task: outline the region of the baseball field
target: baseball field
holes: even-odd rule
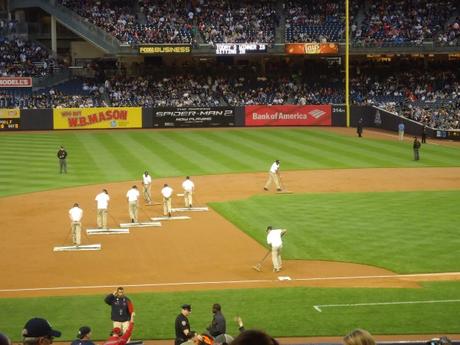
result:
[[[237,128],[231,129],[76,131],[1,133],[2,162],[0,173],[0,311],[0,330],[18,342],[24,322],[35,316],[47,318],[66,340],[73,339],[80,325],[90,325],[96,340],[104,340],[111,328],[109,308],[102,299],[117,286],[123,286],[135,305],[137,317],[134,339],[171,339],[174,335],[173,323],[182,303],[191,303],[193,310],[190,320],[193,330],[203,331],[210,321],[212,303],[220,303],[227,318],[229,333],[238,333],[232,317],[241,315],[247,327],[262,329],[277,337],[340,336],[357,327],[365,328],[375,335],[406,335],[460,334],[458,319],[460,308],[460,212],[460,145],[432,140],[421,148],[421,161],[413,162],[411,137],[400,143],[394,133],[366,131],[363,138],[357,138],[352,129],[326,128]],[[129,221],[126,193],[133,184],[141,185],[141,175],[146,169],[152,175],[154,206],[149,207],[140,202],[140,221],[161,215],[160,190],[164,183],[169,183],[178,194],[185,176],[190,175],[196,186],[194,206],[210,206],[209,212],[186,212],[192,219],[162,222],[161,227],[131,229],[129,234],[88,236],[84,230],[82,244],[101,244],[101,251],[53,252],[53,246],[71,245],[68,211],[76,201],[84,209],[83,229],[96,227],[96,196],[104,187],[110,192],[109,227]],[[252,269],[267,253],[265,229],[269,225],[289,229],[284,239],[282,273],[272,273],[270,257],[263,262],[261,273]],[[286,194],[263,190],[269,168],[274,159],[280,159],[282,181]],[[68,174],[59,174],[56,153],[61,144],[68,150]],[[172,207],[183,207],[183,198],[175,195]]]

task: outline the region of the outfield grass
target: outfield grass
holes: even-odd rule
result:
[[[179,306],[184,303],[191,303],[193,310],[190,318],[192,329],[198,331],[204,331],[212,318],[211,307],[214,302],[221,302],[228,324],[228,333],[237,334],[237,328],[232,319],[237,315],[241,315],[247,327],[263,329],[275,336],[320,336],[343,335],[357,327],[365,328],[375,334],[390,334],[459,333],[458,312],[460,304],[460,282],[423,283],[423,289],[367,289],[363,288],[345,289],[332,288],[326,289],[316,288],[248,289],[193,292],[161,293],[142,293],[129,295],[137,308],[136,327],[133,339],[168,339],[174,337],[174,320],[179,312]],[[18,342],[23,324],[32,316],[41,316],[50,320],[55,328],[62,331],[64,340],[71,340],[80,326],[89,324],[93,329],[93,339],[102,340],[106,338],[111,327],[110,316],[110,309],[103,301],[103,296],[74,296],[67,297],[0,299],[0,308],[4,317],[0,318],[0,329]],[[339,307],[323,307],[321,314],[314,309],[313,305],[403,302],[409,301],[436,301],[432,303],[399,304]],[[446,304],[439,301],[454,300]]]
[[[2,167],[0,171],[0,196],[4,196],[81,185],[139,179],[143,171],[148,170],[153,177],[215,174],[243,172],[267,171],[272,161],[277,158],[282,160],[282,170],[383,167],[460,166],[460,149],[426,144],[422,147],[420,163],[412,161],[411,142],[403,142],[343,136],[320,128],[259,128],[247,129],[237,128],[221,130],[133,130],[50,132],[0,133],[0,145],[2,152]],[[63,144],[68,152],[68,175],[58,175],[57,149]]]
[[[460,217],[458,210],[460,191],[422,192],[342,193],[300,194],[269,196],[254,196],[245,200],[210,204],[213,208],[249,235],[266,246],[266,228],[268,224],[288,229],[283,250],[283,257],[292,259],[325,260],[360,263],[383,267],[395,272],[408,273],[460,271],[460,239],[458,232]]]

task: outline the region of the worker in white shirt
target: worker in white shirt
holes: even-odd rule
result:
[[[100,193],[96,195],[95,199],[97,203],[97,225],[100,230],[102,228],[107,229],[107,225],[108,203],[110,199],[107,189],[103,189],[101,193]]]
[[[138,201],[140,194],[138,190],[136,185],[135,185],[127,192],[126,196],[128,201],[129,210],[129,214],[132,223],[137,223],[138,221]]]
[[[83,210],[80,208],[78,203],[74,203],[73,207],[69,210],[69,217],[71,221],[71,225],[72,237],[73,244],[79,246],[81,243],[81,221],[83,214]]]
[[[147,205],[151,205],[152,204],[151,189],[152,179],[148,172],[146,170],[142,176],[143,194],[144,200]]]
[[[168,215],[168,217],[171,217],[171,207],[172,209],[171,203],[171,199],[173,191],[173,189],[166,184],[164,184],[164,186],[161,191],[161,193],[163,197],[163,204],[164,214],[165,216]]]
[[[194,185],[193,181],[191,181],[189,176],[188,175],[182,184],[182,186],[184,190],[184,197],[185,207],[191,208],[193,203],[192,197],[192,193],[193,195],[195,185]]]
[[[269,176],[264,188],[265,191],[268,191],[268,187],[271,185],[272,181],[274,182],[277,189],[277,191],[281,191],[280,179],[279,176],[280,162],[279,160],[275,160],[275,161],[270,168],[269,172]]]
[[[271,246],[272,252],[273,271],[278,272],[281,270],[282,266],[281,252],[282,248],[282,236],[288,231],[285,229],[273,229],[272,226],[268,226],[266,232],[267,230],[267,243]]]

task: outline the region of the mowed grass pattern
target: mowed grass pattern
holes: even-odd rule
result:
[[[344,136],[317,128],[257,128],[251,129],[235,128],[213,130],[128,130],[32,133],[1,133],[0,140],[3,155],[0,173],[0,196],[4,196],[81,185],[138,179],[144,170],[149,170],[154,177],[213,174],[267,171],[273,159],[282,159],[282,170],[383,167],[460,166],[460,149],[431,145],[423,145],[421,152],[422,161],[416,162],[412,161],[411,143]],[[64,144],[69,154],[67,175],[58,175],[57,149]]]
[[[459,333],[458,312],[460,305],[460,282],[433,282],[422,284],[422,289],[327,288],[288,287],[276,289],[246,289],[211,291],[144,293],[129,293],[136,308],[136,322],[133,339],[170,339],[174,337],[174,321],[183,303],[191,303],[193,310],[190,319],[192,329],[202,333],[212,320],[211,307],[213,303],[220,302],[227,320],[227,333],[235,335],[239,333],[233,320],[234,316],[241,315],[248,329],[263,329],[273,336],[310,336],[343,335],[358,327],[367,329],[374,334],[388,334]],[[0,329],[17,341],[21,340],[20,336],[24,323],[32,316],[39,315],[48,319],[52,322],[53,327],[63,332],[63,340],[72,340],[81,325],[90,325],[93,330],[92,339],[101,341],[107,339],[109,331],[112,327],[110,320],[110,309],[103,301],[103,294],[92,296],[77,296],[36,298],[0,299],[0,308],[4,317],[0,319]],[[393,304],[339,307],[323,307],[321,314],[312,307],[315,305],[378,303],[413,302],[431,301],[434,303]]]
[[[460,271],[460,237],[458,231],[460,216],[458,210],[460,191],[422,192],[349,193],[298,194],[271,196],[255,196],[245,200],[210,204],[213,208],[266,247],[266,227],[271,224],[276,227],[287,228],[288,232],[284,240],[283,257],[292,259],[327,260],[359,263],[383,267],[395,272],[408,273]]]

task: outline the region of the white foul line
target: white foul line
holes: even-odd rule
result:
[[[367,306],[384,305],[388,305],[411,304],[421,304],[444,303],[453,303],[460,302],[460,299],[456,299],[454,300],[437,300],[415,301],[410,301],[388,302],[383,302],[367,303],[345,304],[339,304],[319,305],[315,305],[312,307],[318,311],[318,312],[322,312],[321,308],[332,307],[352,307]]]
[[[115,283],[108,285],[71,286],[51,287],[4,289],[0,289],[1,292],[40,291],[62,290],[83,289],[89,289],[110,288],[119,286],[132,287],[157,287],[180,286],[203,285],[214,285],[237,284],[245,284],[268,283],[279,282],[278,278],[274,279],[265,279],[245,280],[211,281],[187,282],[154,283],[132,284]],[[327,277],[296,278],[292,278],[290,281],[286,281],[285,283],[299,281],[327,281],[340,280],[373,279],[399,279],[411,277],[424,277],[445,276],[460,275],[460,272],[448,272],[444,273],[409,274],[395,275],[385,275],[363,276],[349,276]]]

